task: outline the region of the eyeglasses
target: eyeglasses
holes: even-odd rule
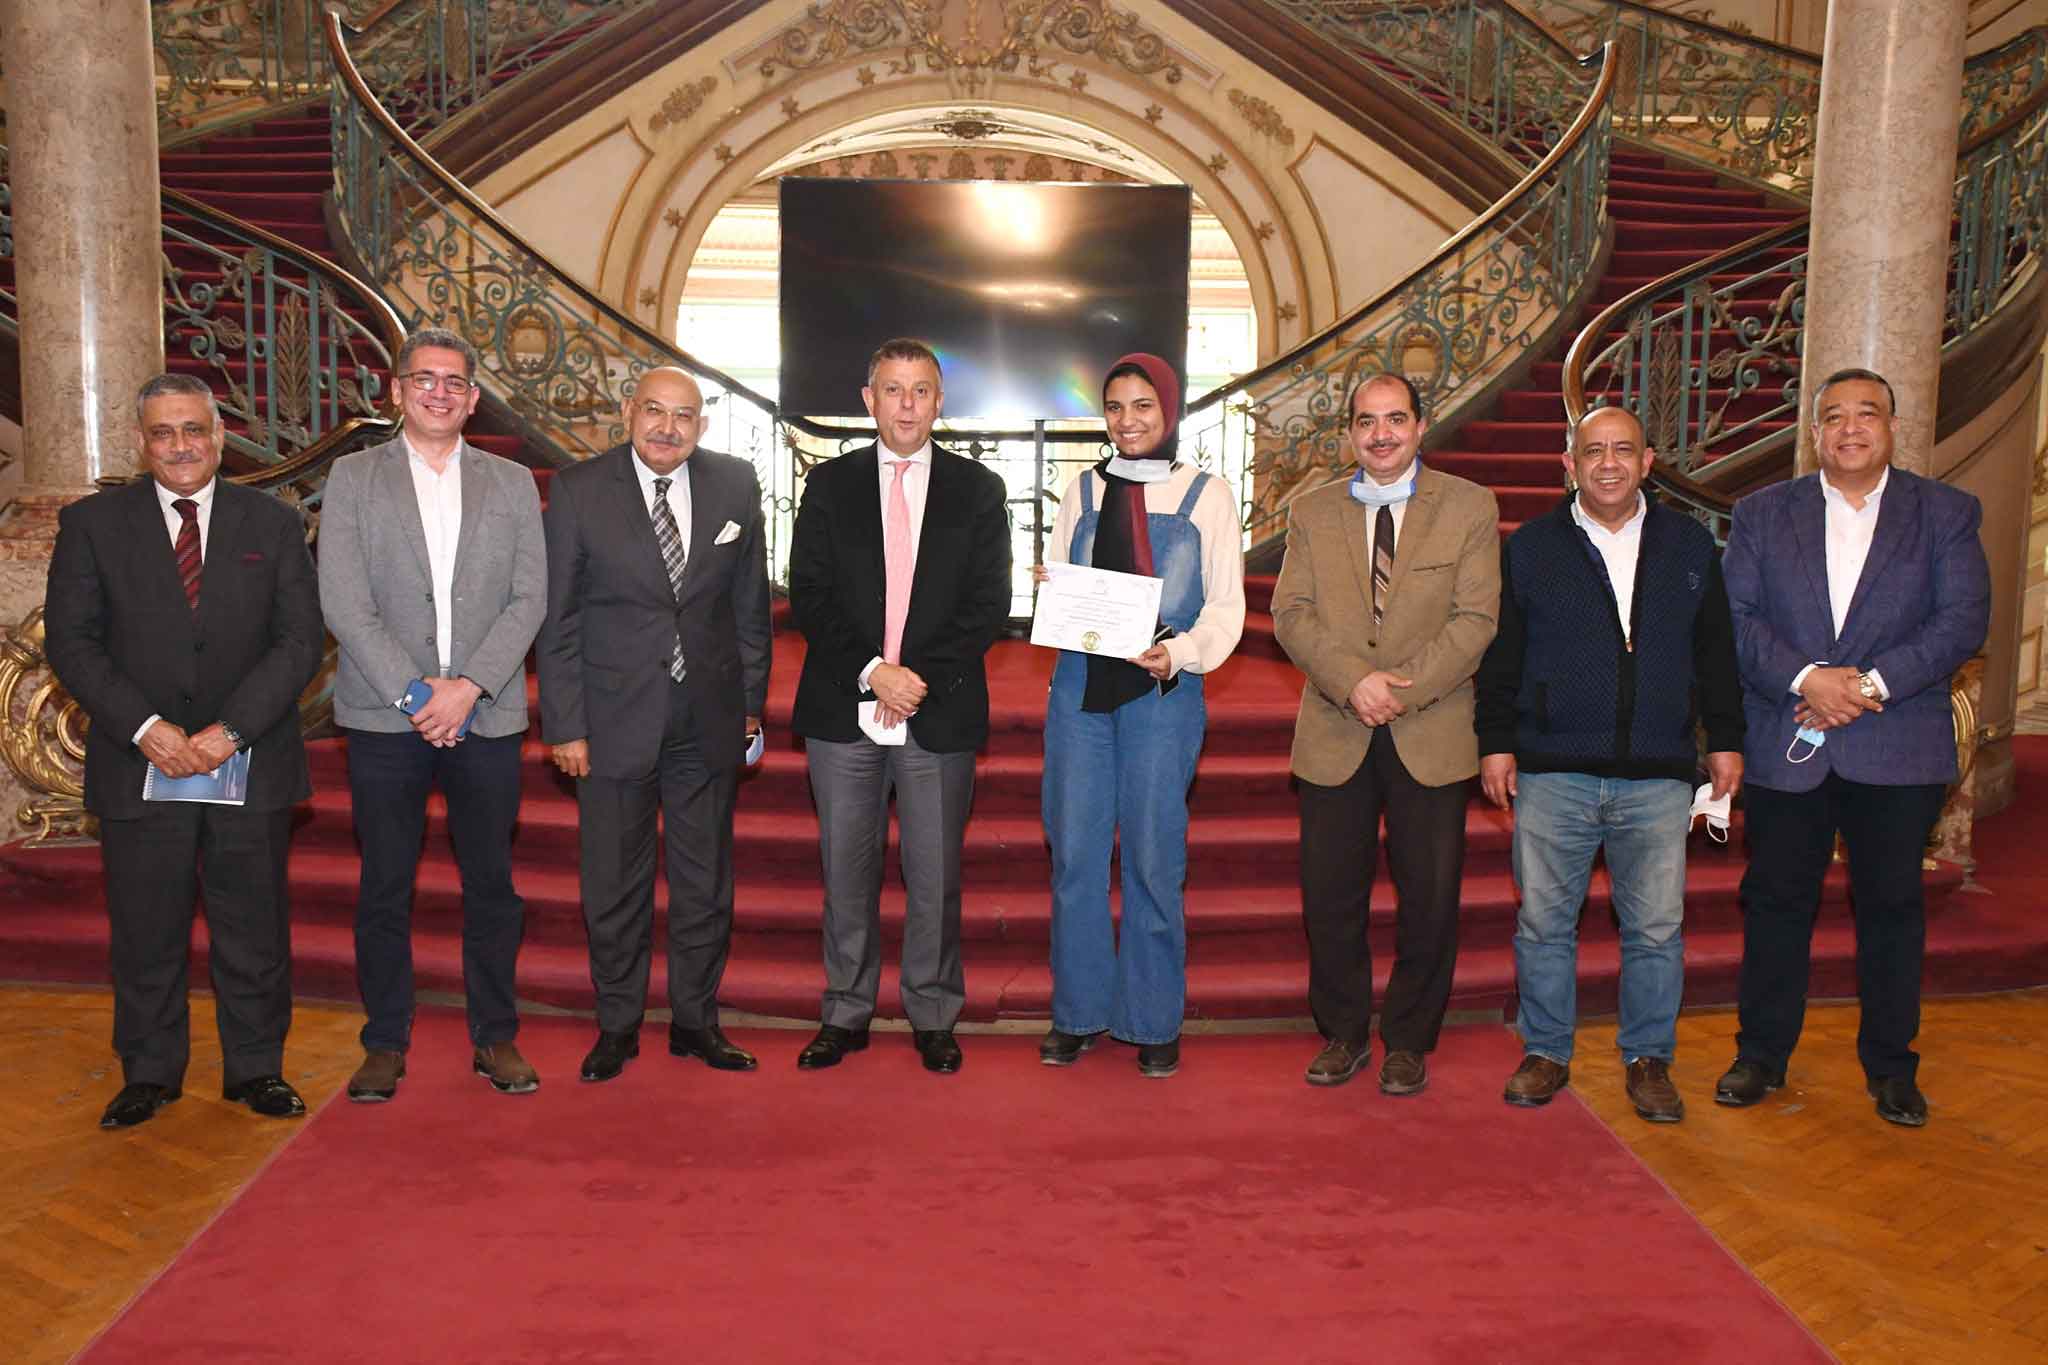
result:
[[[473,381],[457,375],[440,375],[427,371],[418,371],[399,376],[420,392],[427,393],[443,390],[451,396],[462,397],[478,386]]]

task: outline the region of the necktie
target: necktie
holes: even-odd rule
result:
[[[668,491],[673,479],[659,476],[653,481],[654,493],[652,520],[656,541],[665,565],[673,595],[679,598],[686,564],[686,557],[673,511],[668,500]],[[682,643],[678,634],[673,645],[668,672],[674,681],[681,682],[685,673]]]
[[[1372,560],[1372,615],[1375,628],[1382,624],[1394,560],[1395,548],[1395,529],[1391,504],[1381,504],[1377,511],[1374,528]]]
[[[184,593],[192,612],[198,611],[202,567],[201,541],[197,519],[198,503],[189,499],[175,499],[172,505],[182,518],[182,523],[174,544],[174,553]]]
[[[900,663],[901,643],[910,595],[914,564],[909,512],[905,490],[905,477],[914,462],[907,459],[891,460],[893,476],[886,502],[885,527],[885,567],[886,577],[884,659],[891,664]]]

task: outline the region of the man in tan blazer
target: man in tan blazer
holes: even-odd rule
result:
[[[1450,993],[1456,954],[1468,782],[1479,766],[1473,722],[1473,674],[1495,632],[1501,586],[1496,498],[1482,486],[1423,467],[1417,455],[1427,426],[1415,387],[1401,375],[1381,374],[1358,383],[1346,404],[1348,439],[1359,469],[1353,479],[1302,495],[1292,505],[1285,557],[1272,603],[1277,639],[1306,677],[1290,761],[1300,786],[1302,908],[1310,945],[1310,1003],[1326,1043],[1306,1070],[1310,1084],[1333,1085],[1349,1081],[1368,1056],[1373,999],[1368,914],[1383,814],[1390,868],[1398,896],[1397,955],[1382,1008],[1382,1093],[1418,1094],[1427,1084],[1425,1055],[1435,1047]]]

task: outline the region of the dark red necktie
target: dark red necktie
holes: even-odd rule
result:
[[[195,613],[198,609],[202,568],[201,538],[197,521],[198,506],[192,499],[175,499],[172,505],[182,518],[182,524],[174,545],[174,552],[184,592],[190,607]]]

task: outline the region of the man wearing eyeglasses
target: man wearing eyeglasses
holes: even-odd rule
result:
[[[340,645],[333,712],[348,741],[349,778],[361,866],[355,933],[359,984],[367,1017],[360,1037],[367,1057],[347,1086],[353,1102],[389,1101],[405,1074],[415,1004],[410,921],[429,790],[440,786],[462,885],[463,972],[473,1069],[502,1094],[537,1090],[539,1077],[516,1048],[515,968],[524,908],[510,877],[510,843],[520,795],[520,747],[528,723],[524,659],[546,611],[546,559],[539,499],[530,470],[464,443],[461,431],[477,405],[476,351],[453,331],[424,328],[408,337],[394,366],[404,425],[399,438],[335,462],[324,493],[318,557],[321,599],[329,629]]]

